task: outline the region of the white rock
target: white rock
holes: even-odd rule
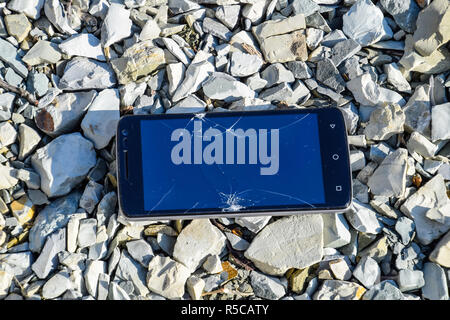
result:
[[[383,37],[384,33],[383,21],[384,17],[382,11],[369,0],[358,0],[343,17],[343,32],[350,38],[356,40],[362,47],[378,42]]]
[[[9,271],[0,270],[0,299],[2,299],[6,297],[7,296],[13,280],[14,275],[8,272]]]
[[[190,271],[182,264],[175,261],[168,257],[165,257],[157,255],[150,261],[147,276],[147,284],[150,290],[169,299],[174,299],[181,298],[185,292],[185,285],[186,281],[190,275]]]
[[[192,221],[189,225],[184,228],[178,236],[174,249],[173,258],[186,266],[189,270],[194,271],[204,262],[208,255],[215,255],[220,254],[225,245],[225,237],[217,227],[213,226],[208,219],[197,219]]]
[[[3,122],[1,123],[0,124],[0,146],[1,148],[6,147],[14,143],[17,137],[17,132],[13,125],[11,123],[7,122]]]
[[[138,240],[132,241],[126,242],[126,246],[128,251],[132,257],[142,265],[147,268],[150,261],[153,257],[154,256],[152,248],[149,243],[142,239]]]
[[[134,82],[131,82],[119,88],[121,99],[121,106],[132,106],[138,98],[143,96],[147,88],[147,83],[145,82],[138,83]]]
[[[132,31],[131,29],[132,25],[132,21],[130,19],[130,11],[124,8],[124,6],[116,3],[112,3],[108,10],[108,12],[103,22],[101,30],[101,37],[102,43],[104,47],[108,47],[115,43],[120,41],[130,36]]]
[[[231,54],[230,65],[230,72],[232,76],[239,77],[244,77],[249,76],[259,71],[263,64],[263,60],[257,55],[250,54],[244,53],[240,51],[236,51]]]
[[[70,27],[68,19],[67,14],[64,9],[62,3],[58,0],[46,0],[44,6],[44,10],[46,18],[61,32],[66,33],[71,35],[76,33],[77,32]]]
[[[65,67],[64,74],[59,83],[59,88],[68,91],[82,90],[95,89],[103,89],[111,87],[115,85],[117,81],[113,70],[109,64],[82,57],[78,57],[69,61]]]
[[[323,238],[323,221],[321,215],[300,215],[281,219],[274,222],[266,226],[254,239],[245,253],[245,257],[253,262],[259,269],[265,273],[273,275],[282,275],[290,268],[304,268],[313,264],[321,260],[322,256]]]
[[[408,139],[407,146],[408,150],[411,154],[416,153],[417,153],[424,157],[433,157],[437,151],[438,150],[438,146],[429,141],[429,140],[418,132],[414,131],[410,136],[409,141]]]
[[[351,236],[348,224],[343,214],[322,214],[324,229],[323,237],[324,247],[331,248],[338,248],[343,246],[349,244],[351,240]],[[340,280],[346,280],[345,278]]]
[[[81,119],[93,101],[97,94],[94,90],[86,92],[81,92],[65,93],[55,97],[52,103],[40,109],[35,116],[35,121],[38,128],[45,133],[53,137],[74,131],[75,127],[78,127]]]
[[[365,73],[360,76],[354,78],[347,83],[347,87],[352,93],[354,97],[357,102],[363,105],[373,106],[377,104],[379,100],[380,91],[378,86],[372,79],[369,73]]]
[[[231,245],[233,249],[240,251],[245,251],[249,246],[250,245],[248,241],[234,234],[229,232],[225,232],[225,234]]]
[[[350,279],[352,275],[352,273],[346,260],[344,259],[337,259],[339,260],[334,260],[329,262],[329,267],[332,272],[334,276],[337,280],[342,280],[346,281]]]
[[[239,99],[244,97],[253,98],[256,96],[255,92],[249,88],[243,83],[237,80],[231,76],[225,73],[215,72],[202,84],[204,94],[211,99],[222,100],[226,102],[231,102]]]
[[[88,260],[86,264],[86,268],[84,272],[84,280],[86,287],[87,291],[91,296],[95,298],[97,297],[98,287],[99,275],[106,272],[106,262],[99,260]]]
[[[278,300],[286,294],[286,290],[279,279],[274,277],[270,277],[255,271],[251,271],[250,277],[252,288],[256,296],[265,299],[274,300]]]
[[[428,262],[424,264],[423,272],[425,284],[422,288],[422,296],[427,299],[432,300],[449,300],[448,286],[444,270],[438,265],[434,263]]]
[[[174,93],[180,85],[183,80],[185,74],[186,68],[182,62],[178,62],[180,63],[176,63],[168,64],[166,68],[167,77],[169,82],[169,95],[173,95]]]
[[[78,133],[71,133],[73,134],[62,135],[55,139],[44,147],[38,149],[32,157],[31,162],[34,169],[40,175],[41,181],[41,188],[49,197],[60,196],[68,193],[85,178],[90,169],[96,164],[96,156],[93,144]]]
[[[121,256],[117,266],[114,281],[131,281],[134,285],[134,294],[139,295],[146,296],[149,292],[148,288],[146,285],[146,275],[147,269],[145,268],[139,263],[130,257],[126,250],[122,250]],[[126,235],[127,238],[130,235]]]
[[[384,72],[386,73],[387,77],[387,81],[395,87],[398,91],[403,92],[410,93],[411,91],[411,87],[409,83],[404,77],[396,63],[392,63],[388,64],[384,64]]]
[[[444,267],[449,268],[450,268],[450,232],[447,232],[440,240],[436,245],[431,253],[430,252],[429,258],[431,261],[436,263]]]
[[[78,247],[83,248],[88,247],[94,244],[95,244],[97,236],[97,220],[94,218],[90,218],[88,219],[84,219],[80,221],[78,235],[77,239]]]
[[[368,256],[363,256],[360,260],[355,268],[353,272],[353,276],[361,282],[365,287],[369,289],[373,287],[377,283],[380,281],[381,271],[376,261],[372,258]]]
[[[165,112],[168,113],[193,113],[204,112],[206,108],[206,103],[195,95],[191,94],[186,97],[177,103],[172,107]]]
[[[191,276],[187,279],[186,283],[186,287],[188,292],[191,297],[192,300],[202,300],[201,296],[203,292],[203,290],[205,286],[205,281],[202,279],[196,276]]]
[[[169,38],[162,38],[162,40],[167,49],[180,61],[185,65],[188,66],[190,62],[190,60],[187,56],[179,46],[173,39]]]
[[[58,231],[52,234],[48,237],[42,250],[37,260],[33,264],[31,268],[37,276],[41,279],[45,279],[51,271],[57,268],[58,263],[58,259],[57,254],[62,251],[65,250],[66,246],[65,229],[59,229]]]
[[[23,13],[28,17],[35,20],[39,19],[40,15],[40,13],[43,7],[46,0],[29,0],[25,1],[21,0],[12,0],[8,2],[7,8],[13,11]]]
[[[109,300],[131,300],[131,299],[124,289],[122,289],[119,285],[114,282],[110,282],[109,290],[108,295]]]
[[[218,6],[215,12],[215,17],[219,19],[222,23],[232,30],[236,25],[239,18],[239,13],[241,9],[240,5],[228,5],[224,6]]]
[[[325,280],[319,290],[314,294],[313,299],[316,300],[359,300],[365,291],[365,288],[354,282],[335,280]]]
[[[363,203],[353,198],[353,211],[345,213],[346,218],[353,227],[355,229],[361,232],[373,234],[377,234],[381,232],[382,226],[381,222],[378,221],[376,212],[370,206]]]
[[[139,38],[142,41],[148,40],[152,40],[158,38],[161,32],[161,30],[156,21],[150,18],[149,18],[142,29]]]
[[[97,183],[94,181],[90,180],[86,186],[86,187],[81,197],[79,206],[87,211],[89,214],[93,212],[96,206],[101,199],[103,188],[102,184]]]
[[[395,197],[399,197],[403,196],[406,186],[406,174],[408,153],[406,149],[400,148],[387,156],[369,179],[367,184],[371,190],[372,194],[379,196]]]
[[[80,220],[79,217],[74,216],[72,217],[71,217],[67,225],[67,230],[66,234],[67,242],[67,251],[71,253],[75,252],[77,248],[77,241],[79,228],[79,224]]]
[[[29,156],[34,150],[37,146],[41,140],[41,138],[38,132],[32,128],[23,123],[19,127],[19,139],[20,143],[19,152],[19,160],[22,160]]]
[[[69,289],[71,288],[71,283],[69,277],[69,273],[65,271],[61,271],[53,276],[46,282],[42,288],[42,297],[45,299],[52,299],[56,298],[60,296]]]
[[[107,0],[91,0],[90,3],[89,13],[94,16],[103,19],[106,17],[110,4]]]
[[[360,150],[353,150],[351,151],[350,152],[350,163],[352,172],[357,171],[358,171],[364,168],[366,164],[365,156],[363,152]]]
[[[450,129],[448,124],[450,123],[450,102],[442,104],[433,106],[431,113],[432,124],[431,129],[432,127],[431,136],[433,142],[439,140],[445,140],[450,139]]]
[[[100,273],[99,275],[98,282],[98,287],[97,300],[106,300],[108,296],[109,292],[110,282],[110,277],[109,275],[104,273]]]
[[[430,219],[425,216],[430,208],[439,208],[445,205],[450,201],[447,197],[445,183],[443,177],[438,174],[424,185],[404,202],[400,208],[403,213],[414,220],[416,226],[417,238],[421,244],[427,245],[445,233],[450,229],[450,220],[443,224]]]
[[[117,123],[120,117],[120,97],[118,89],[105,89],[99,93],[92,103],[81,124],[84,135],[94,143],[96,149],[103,149],[110,143],[111,138],[115,136]]]
[[[239,217],[235,218],[235,222],[241,226],[246,228],[255,233],[257,233],[265,227],[271,218],[271,216],[257,216],[255,217]]]
[[[424,277],[423,276],[423,272],[419,270],[415,270],[403,269],[399,271],[397,283],[399,284],[399,289],[403,292],[410,291],[421,288],[425,285]]]
[[[430,86],[427,84],[423,85],[419,85],[414,92],[403,109],[406,117],[405,124],[405,130],[408,130],[408,132],[417,131],[423,135],[429,137],[430,135],[431,109],[430,100]]]
[[[210,255],[205,261],[202,266],[204,270],[208,272],[210,274],[214,274],[222,272],[223,270],[222,264],[219,256],[217,255]]]
[[[13,173],[14,169],[0,164],[0,190],[4,189],[8,189],[11,188],[17,184],[18,180],[13,175]]]
[[[402,109],[399,105],[395,104],[390,104],[378,107],[371,113],[369,122],[364,131],[367,139],[374,140],[386,140],[395,134],[403,132],[403,128],[405,120],[405,115]]]
[[[82,33],[73,36],[65,40],[61,43],[59,45],[60,50],[64,53],[70,56],[80,56],[84,57],[91,58],[101,61],[107,61],[103,53],[100,40],[92,34],[86,33]]]

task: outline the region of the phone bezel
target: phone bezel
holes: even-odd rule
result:
[[[143,209],[143,196],[142,163],[140,128],[141,120],[157,120],[173,118],[192,118],[196,114],[188,113],[144,115],[130,115],[122,117],[118,123],[117,128],[116,140],[117,180],[120,214],[130,221],[172,219],[213,218],[227,216],[231,217],[246,216],[277,215],[317,212],[343,212],[348,210],[352,201],[352,189],[349,153],[345,123],[342,113],[338,108],[323,108],[293,109],[254,111],[235,111],[206,113],[207,117],[269,115],[284,113],[298,114],[313,113],[318,114],[319,133],[326,203],[322,205],[315,205],[315,208],[308,207],[282,208],[284,207],[259,210],[249,210],[236,212],[224,211],[220,208],[211,211],[199,210],[194,211],[190,210],[164,213],[158,212],[150,212]],[[323,148],[323,141],[327,141],[327,145],[333,148]],[[333,160],[332,154],[340,155],[338,160]],[[341,191],[337,191],[337,182],[341,187]],[[123,129],[127,132],[126,136],[123,135]]]

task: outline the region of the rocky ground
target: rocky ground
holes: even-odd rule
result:
[[[0,299],[316,299],[449,299],[450,259],[450,142],[450,76],[450,7],[448,0],[72,0],[0,0]],[[118,218],[114,148],[115,125],[122,114],[143,114],[289,108],[311,108],[320,106],[341,109],[347,121],[353,174],[354,202],[352,213],[295,216],[183,221],[162,221],[147,225],[128,225]]]

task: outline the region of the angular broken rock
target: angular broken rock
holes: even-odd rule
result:
[[[377,234],[381,232],[383,225],[378,221],[377,217],[377,213],[373,210],[371,206],[363,203],[353,198],[353,210],[345,213],[346,218],[353,227],[355,229],[361,232],[373,234]]]
[[[354,97],[357,102],[363,105],[373,106],[377,104],[380,94],[379,86],[372,79],[369,73],[364,73],[364,74],[355,78],[346,83],[347,87],[352,93]]]
[[[19,160],[22,160],[32,153],[41,140],[41,137],[37,131],[30,127],[25,124],[21,124],[19,127],[19,139],[20,143],[19,152]]]
[[[139,263],[130,257],[126,250],[122,250],[122,252],[116,270],[114,281],[131,281],[134,285],[134,290],[130,293],[134,292],[138,295],[142,295],[143,296],[148,295],[149,291],[146,285],[146,275],[147,269],[145,268]]]
[[[262,272],[272,275],[282,275],[290,268],[304,268],[313,264],[321,260],[322,256],[323,238],[323,221],[321,215],[301,215],[281,219],[267,226],[254,238],[249,247],[245,252],[245,257],[251,260]]]
[[[366,291],[366,289],[358,284],[353,282],[337,280],[325,280],[319,290],[314,294],[313,299],[316,300],[360,300],[362,296]]]
[[[186,266],[189,270],[194,271],[201,266],[208,256],[211,255],[220,254],[225,246],[226,237],[222,234],[218,228],[211,224],[211,222],[207,219],[198,219],[193,221],[187,226],[186,226],[178,236],[174,247],[173,258]]]
[[[101,37],[102,43],[104,47],[108,47],[115,43],[120,41],[130,36],[132,32],[132,22],[130,19],[130,11],[124,8],[124,6],[116,3],[112,3],[109,8],[101,29]]]
[[[440,140],[445,140],[450,139],[450,126],[448,125],[450,122],[450,102],[442,104],[433,106],[431,110],[431,118],[432,122],[431,131],[431,137],[433,142]]]
[[[25,1],[21,0],[12,0],[8,2],[7,8],[13,11],[23,13],[28,17],[33,19],[36,20],[40,17],[40,14],[45,2],[45,0],[29,0]]]
[[[422,10],[419,14],[416,22],[417,28],[413,36],[414,49],[423,56],[429,56],[438,48],[446,43],[450,40],[449,23],[450,25],[450,5],[448,0],[434,0],[431,4]]]
[[[371,113],[369,122],[364,131],[367,139],[374,140],[385,140],[389,139],[392,135],[403,132],[403,128],[405,120],[405,115],[402,109],[399,105],[395,104],[389,104],[387,105],[378,107]]]
[[[73,134],[62,135],[57,138],[45,146],[37,150],[33,156],[31,161],[33,167],[40,176],[41,180],[41,189],[50,197],[60,196],[67,194],[84,179],[89,171],[96,163],[96,156],[93,144],[79,133],[71,133]]]
[[[411,87],[409,83],[405,78],[401,72],[400,69],[396,63],[391,63],[389,64],[385,64],[384,67],[384,72],[386,73],[387,77],[387,81],[391,84],[399,91],[409,93],[411,92]]]
[[[33,66],[45,63],[53,64],[59,61],[62,57],[57,44],[47,41],[43,40],[39,40],[27,53],[27,54],[21,59],[30,66]]]
[[[338,248],[348,244],[351,240],[351,235],[348,224],[343,214],[322,214],[324,229],[323,237],[324,247],[329,248]]]
[[[257,55],[250,54],[241,52],[242,51],[237,51],[232,53],[230,61],[230,72],[232,76],[239,77],[244,77],[249,76],[259,71],[263,64],[263,60]]]
[[[81,127],[85,136],[93,142],[96,149],[102,149],[108,145],[111,139],[115,135],[117,123],[120,117],[120,99],[119,90],[115,89],[105,89],[99,93],[89,108],[81,123]]]
[[[103,53],[100,40],[92,34],[88,33],[82,33],[73,36],[65,40],[59,44],[59,49],[64,53],[70,56],[80,56],[84,57],[91,58],[101,61],[107,61]]]
[[[367,184],[373,194],[377,196],[400,197],[404,194],[406,185],[406,179],[407,161],[408,153],[406,149],[400,148],[387,156],[369,179]]]
[[[29,233],[29,246],[31,251],[36,252],[40,252],[47,236],[54,232],[59,228],[64,228],[67,224],[72,216],[76,213],[81,195],[79,192],[74,192],[64,197],[61,197],[53,201],[42,210],[39,213],[35,219],[32,227]]]
[[[38,258],[32,266],[32,269],[37,276],[41,279],[45,279],[51,271],[57,268],[58,263],[58,259],[57,254],[62,251],[66,249],[66,235],[65,230],[66,229],[62,228],[57,231],[49,236],[46,241],[44,246]]]
[[[63,33],[66,33],[71,35],[77,32],[70,27],[67,14],[64,9],[62,3],[58,0],[45,0],[44,11],[46,18],[55,26],[57,30]]]
[[[206,107],[206,103],[193,94],[188,95],[188,96],[177,103],[172,107],[165,112],[167,113],[191,113],[204,112]]]
[[[373,286],[380,281],[381,271],[376,261],[372,258],[368,256],[363,256],[360,260],[355,268],[353,272],[353,276],[361,282],[365,287],[369,289]]]
[[[438,242],[429,256],[430,261],[432,261],[446,268],[450,268],[450,232],[447,232]]]
[[[39,109],[35,117],[35,121],[37,126],[40,130],[53,137],[72,131],[77,125],[97,94],[94,90],[86,92],[65,93],[58,96],[54,99],[52,103],[43,108]]]
[[[225,73],[215,72],[202,84],[204,95],[211,99],[218,100],[222,100],[226,102],[232,102],[241,98],[254,98],[256,94],[242,82],[238,81],[233,77]]]
[[[345,83],[339,72],[333,62],[329,58],[324,58],[317,63],[316,74],[316,79],[320,82],[329,87],[338,93],[344,91],[345,87]]]
[[[97,296],[99,275],[106,272],[106,262],[99,260],[88,260],[86,266],[84,273],[84,284],[85,282],[87,292],[93,297],[96,298]]]
[[[185,294],[185,284],[191,273],[184,265],[173,260],[169,257],[164,257],[157,254],[150,262],[148,267],[147,284],[150,290],[169,299],[179,299]]]
[[[416,29],[416,22],[420,9],[415,0],[381,0],[380,3],[385,10],[393,17],[398,26],[404,30],[409,33],[413,33]]]
[[[425,284],[422,288],[422,294],[424,298],[431,300],[449,300],[449,295],[447,282],[444,270],[438,265],[434,263],[428,262],[424,264],[423,272]]]
[[[154,255],[151,247],[145,240],[141,239],[140,240],[130,241],[126,243],[126,246],[128,251],[132,257],[142,265],[147,268],[151,259],[152,259]]]
[[[58,297],[62,295],[67,290],[71,288],[70,276],[67,271],[60,271],[60,272],[51,277],[44,285],[42,288],[42,297],[45,299],[53,299]]]
[[[256,271],[252,271],[250,277],[252,288],[256,296],[265,299],[274,300],[278,300],[286,294],[286,291],[284,287],[281,283],[279,279],[265,275]]]
[[[64,74],[59,83],[59,88],[63,90],[72,91],[78,90],[101,89],[108,88],[114,86],[117,81],[114,72],[109,65],[110,64],[99,62],[95,60],[82,57],[76,57],[68,62],[64,70]]]
[[[382,11],[369,0],[358,0],[343,17],[343,32],[350,38],[354,40],[364,47],[377,42],[381,39],[384,33],[383,21],[384,17]]]
[[[22,60],[18,55],[17,48],[7,41],[0,37],[0,60],[1,60],[13,68],[15,72],[16,72],[23,77],[28,77],[28,71],[27,67],[23,64]]]
[[[157,69],[166,63],[164,50],[155,46],[151,40],[147,40],[135,44],[131,47],[127,49],[121,57],[111,60],[112,67],[116,74],[120,84],[127,84],[138,79],[143,76],[145,76]]]
[[[445,233],[450,229],[450,220],[448,220],[443,224],[430,219],[426,216],[427,211],[432,208],[439,208],[448,204],[449,200],[446,193],[445,181],[441,175],[438,174],[407,199],[400,208],[403,213],[414,220],[416,226],[417,238],[421,244],[427,245]]]

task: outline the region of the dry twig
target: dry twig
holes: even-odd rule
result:
[[[20,88],[13,86],[9,84],[3,80],[0,79],[0,87],[5,89],[6,90],[17,94],[24,98],[29,102],[34,105],[38,105],[38,102],[34,96],[34,95],[22,88]]]

